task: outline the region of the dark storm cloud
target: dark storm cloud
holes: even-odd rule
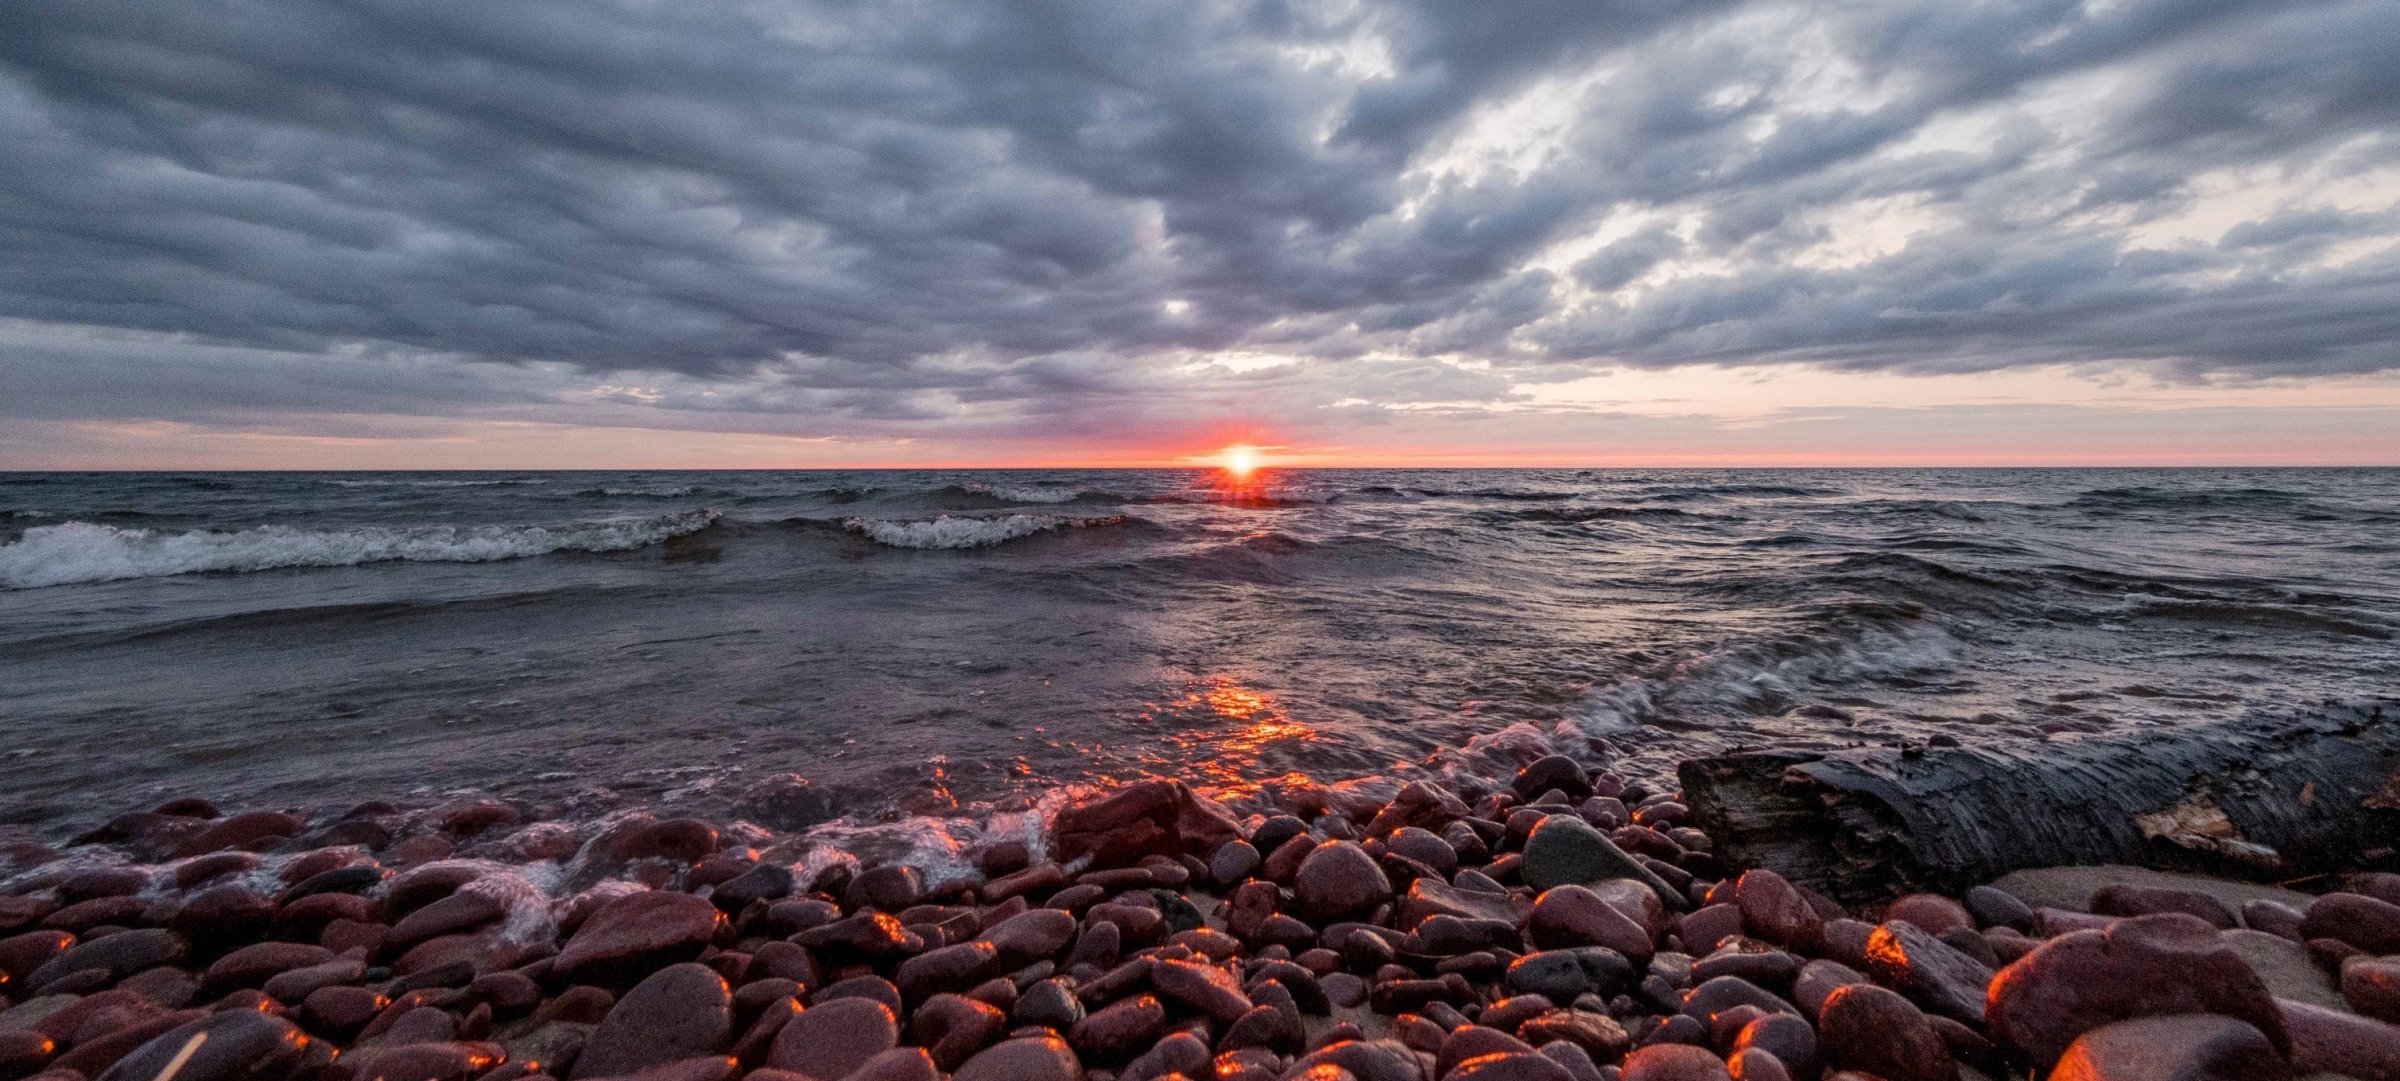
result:
[[[2214,0],[1824,5],[1647,0],[799,3],[28,0],[0,12],[0,315],[45,331],[4,359],[16,415],[147,416],[217,407],[463,412],[655,384],[627,406],[814,417],[873,427],[1000,412],[1035,424],[1116,402],[1130,415],[1280,392],[1307,404],[1507,400],[1512,382],[1562,379],[1598,366],[1795,361],[1915,372],[2119,360],[2260,377],[2400,367],[2400,62],[2400,4]],[[1310,358],[1306,376],[1208,367],[1218,352]]]

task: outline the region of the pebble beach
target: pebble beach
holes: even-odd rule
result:
[[[2400,874],[2321,880],[2314,894],[2121,869],[2087,869],[1853,910],[1765,869],[1724,866],[1678,796],[1556,754],[1479,785],[1414,780],[1382,800],[1330,790],[1245,816],[1173,779],[1129,784],[1060,806],[1028,840],[989,838],[933,876],[912,862],[804,860],[804,843],[741,824],[634,814],[568,829],[491,798],[408,808],[378,803],[318,817],[179,799],[53,843],[12,834],[0,900],[0,1078],[48,1081],[572,1081],[619,1077],[658,1081],[1962,1081],[1978,1078],[2126,1081],[2400,1077]]]

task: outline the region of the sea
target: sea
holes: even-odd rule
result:
[[[0,822],[57,837],[176,795],[329,814],[370,799],[411,807],[495,795],[570,824],[639,812],[940,846],[1112,781],[1171,776],[1254,810],[1311,785],[1385,791],[1411,778],[1501,777],[1537,755],[1561,751],[1639,778],[1668,778],[1677,760],[1731,749],[2072,740],[2387,697],[2400,682],[2400,469],[1620,470],[1171,470],[0,474]]]

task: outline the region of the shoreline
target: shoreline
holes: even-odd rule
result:
[[[9,873],[0,903],[0,1079],[151,1081],[198,1032],[209,1034],[173,1081],[469,1081],[642,1075],[646,1081],[1080,1081],[1610,1081],[2009,1078],[2038,1068],[2077,1078],[2400,1076],[2399,874],[2356,875],[2322,897],[2123,869],[2055,872],[1853,910],[1769,871],[1727,866],[1676,793],[1551,754],[1502,779],[1409,780],[1388,798],[1325,785],[1302,815],[1236,814],[1176,781],[1149,780],[1057,799],[989,827],[978,841],[923,837],[951,858],[938,866],[836,858],[812,836],[624,812],[582,826],[526,821],[521,807],[485,798],[409,810],[377,803],[314,822],[277,810],[226,815],[197,799],[126,814],[58,849],[19,838],[0,850]]]

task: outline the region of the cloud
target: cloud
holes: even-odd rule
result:
[[[1300,424],[1315,410],[1508,404],[1524,387],[1619,368],[1796,363],[1916,373],[2121,362],[2194,379],[2316,377],[2400,368],[2400,8],[2380,0],[1923,3],[1247,0],[876,4],[238,0],[202,7],[115,0],[27,0],[0,14],[0,346],[8,414],[49,419],[223,416],[235,412],[651,414],[658,425],[898,438],[927,428],[1021,436],[1075,415],[1134,430],[1241,414]],[[1289,358],[1256,371],[1207,362],[1234,353]]]

